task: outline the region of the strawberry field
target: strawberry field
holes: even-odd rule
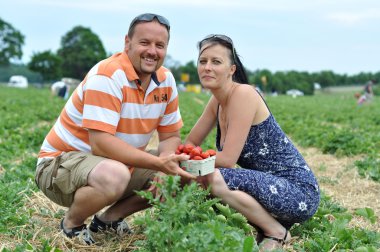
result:
[[[160,185],[166,198],[165,202],[158,201],[148,194],[143,194],[155,207],[127,218],[129,223],[137,232],[124,238],[115,238],[107,233],[104,237],[95,237],[100,243],[95,246],[82,246],[59,235],[58,224],[64,213],[64,209],[50,202],[37,189],[34,183],[34,173],[37,154],[44,137],[56,119],[64,104],[63,100],[51,96],[49,89],[19,89],[9,88],[0,85],[0,210],[0,251],[256,251],[257,247],[254,241],[255,232],[241,216],[215,199],[209,199],[206,192],[193,185],[183,188],[178,187],[178,177],[169,177],[164,185]],[[291,229],[292,237],[291,243],[285,247],[285,251],[379,251],[380,246],[380,100],[377,96],[372,102],[358,106],[351,92],[339,94],[323,94],[294,98],[286,96],[266,97],[266,101],[275,117],[284,130],[297,145],[316,174],[320,183],[323,194],[319,210],[312,219]],[[181,131],[181,137],[185,138],[201,113],[209,98],[208,94],[180,93],[180,110],[185,124]],[[202,146],[203,149],[215,149],[213,133]],[[347,195],[353,191],[365,193]]]

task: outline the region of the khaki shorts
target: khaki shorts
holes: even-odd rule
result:
[[[76,190],[87,185],[87,177],[94,167],[106,158],[82,152],[75,151],[66,153],[53,159],[47,159],[36,166],[35,181],[40,190],[52,201],[62,206],[68,207],[72,204]],[[157,171],[141,168],[135,168],[132,174],[131,179],[124,194],[123,198],[129,197],[135,194],[133,190],[140,190],[147,189],[150,185],[150,181],[152,181]],[[157,151],[148,151],[152,154],[157,155]]]

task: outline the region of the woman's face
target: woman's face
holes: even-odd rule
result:
[[[228,49],[218,44],[213,45],[209,44],[204,44],[201,49],[200,48],[201,53],[198,60],[198,66],[197,68],[200,81],[203,87],[210,89],[222,87],[224,84],[232,81],[232,76],[237,66],[231,64],[230,53]]]

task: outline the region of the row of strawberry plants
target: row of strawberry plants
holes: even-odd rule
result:
[[[5,87],[0,85],[0,165],[4,170],[0,175],[0,208],[3,212],[0,216],[0,232],[8,236],[12,236],[17,234],[18,230],[14,228],[22,225],[30,219],[32,212],[19,212],[25,202],[25,194],[19,192],[24,192],[29,193],[36,188],[33,181],[37,154],[44,137],[50,126],[61,109],[63,104],[59,99],[54,99],[47,90],[29,89],[18,89]]]
[[[321,149],[324,153],[328,153],[340,156],[362,155],[362,159],[355,163],[359,170],[359,174],[365,177],[369,177],[376,181],[380,181],[380,101],[377,97],[370,103],[358,106],[353,98],[349,95],[318,95],[311,97],[299,97],[296,99],[289,97],[268,97],[267,100],[276,118],[284,130],[299,144],[305,146],[313,146]]]
[[[19,232],[22,225],[30,221],[33,211],[26,212],[22,211],[22,206],[26,200],[25,195],[37,189],[33,181],[36,157],[39,148],[44,136],[56,118],[64,103],[61,99],[51,99],[48,90],[36,90],[32,89],[24,90],[6,89],[0,89],[0,115],[12,120],[7,111],[12,111],[21,116],[15,116],[17,123],[1,120],[0,129],[7,129],[1,134],[0,148],[8,151],[0,151],[0,164],[6,169],[0,176],[0,190],[3,192],[0,197],[2,213],[0,217],[0,233],[1,233],[20,241],[15,251],[23,251],[31,247],[30,240],[34,237],[32,233]],[[337,248],[358,248],[363,247],[370,251],[374,248],[379,246],[379,234],[372,231],[354,228],[349,228],[345,225],[339,225],[340,229],[336,227],[336,222],[329,221],[329,215],[339,215],[343,210],[339,207],[323,207],[333,205],[328,198],[323,197],[320,212],[309,222],[294,228],[294,232],[303,238],[303,242],[297,242],[293,247],[298,251],[304,251],[311,247],[311,251],[316,251],[323,246],[322,240],[343,232],[338,230],[346,229],[356,242],[346,242],[346,236],[336,239],[341,243]],[[190,93],[181,93],[180,98],[181,111],[185,124],[180,134],[184,139],[196,121],[209,97],[205,94],[197,95]],[[215,149],[214,141],[215,131],[202,146],[206,149]],[[48,241],[41,241],[42,247],[36,245],[33,250],[45,251],[45,248],[49,248]],[[221,228],[219,221],[212,222],[219,228],[208,230],[218,237],[222,235],[216,231]],[[180,201],[186,211],[190,211],[194,206],[188,208],[188,197]],[[206,235],[207,227],[201,226],[205,232],[195,231],[190,232]],[[246,234],[241,233],[241,238],[235,238],[244,243]],[[249,239],[245,243],[249,249],[252,244]],[[198,104],[199,100],[205,101],[203,105]],[[196,196],[202,193],[189,192]],[[40,115],[41,108],[44,107],[43,111],[44,115]],[[331,249],[334,245],[324,245]],[[159,226],[164,224],[161,222],[157,222]],[[346,212],[343,216],[350,216]],[[226,241],[228,244],[235,241]],[[20,137],[15,137],[16,133]],[[176,226],[180,228],[181,224]],[[312,233],[317,230],[316,234]]]

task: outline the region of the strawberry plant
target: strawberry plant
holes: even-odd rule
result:
[[[57,118],[65,102],[61,99],[50,97],[50,89],[16,89],[0,86],[0,208],[3,212],[0,216],[0,250],[5,251],[66,251],[68,247],[55,248],[57,239],[58,228],[50,223],[36,222],[35,217],[39,214],[51,222],[53,218],[61,219],[64,212],[51,212],[43,207],[36,205],[31,208],[24,207],[33,202],[32,192],[38,190],[34,182],[34,175],[37,154],[45,136]],[[320,95],[311,97],[294,98],[282,96],[265,98],[275,117],[283,128],[297,144],[316,147],[336,155],[363,155],[363,159],[355,163],[362,176],[379,182],[380,116],[380,99],[375,98],[372,103],[357,108],[355,101],[342,95]],[[132,246],[126,250],[155,251],[169,251],[164,247],[169,244],[172,251],[251,251],[257,249],[253,238],[254,234],[235,211],[206,196],[208,192],[191,185],[181,188],[174,180],[162,186],[167,196],[164,203],[152,197],[154,207],[146,211],[140,224],[142,237],[137,248]],[[295,240],[291,247],[291,251],[378,251],[380,247],[379,233],[364,228],[352,227],[348,222],[354,216],[323,194],[319,210],[313,218],[306,222],[292,228],[291,233]],[[183,141],[201,114],[210,97],[208,94],[180,93],[180,108],[184,123],[180,133]],[[377,216],[371,210],[364,207],[356,210],[355,215],[363,216],[363,221],[373,222]],[[203,150],[215,149],[215,129],[201,146]],[[128,240],[118,240],[113,247],[100,247],[98,251],[116,251],[122,245],[127,244]],[[327,170],[331,167],[320,167]]]
[[[245,217],[226,206],[218,203],[219,199],[208,199],[209,192],[200,188],[196,183],[192,183],[181,188],[180,183],[180,176],[165,176],[162,184],[156,184],[162,194],[161,197],[154,197],[151,192],[139,192],[138,194],[148,199],[153,206],[153,208],[145,212],[144,216],[135,219],[135,224],[141,225],[146,238],[138,243],[139,248],[138,251],[235,251],[252,251],[254,247],[254,240],[249,236],[251,229],[248,225]],[[223,210],[223,214],[218,214],[214,211],[213,206]]]

